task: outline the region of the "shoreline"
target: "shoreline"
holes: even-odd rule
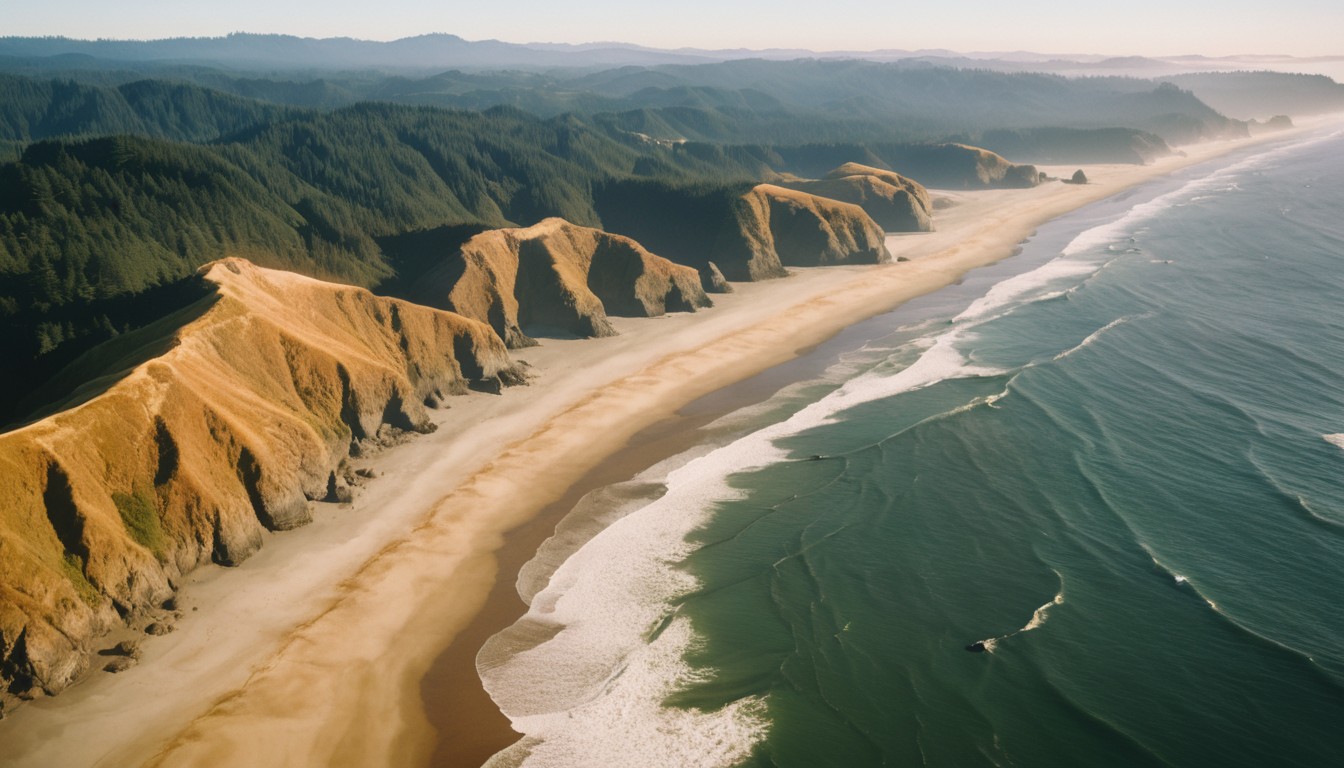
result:
[[[519,595],[516,582],[520,569],[532,559],[557,528],[591,492],[631,480],[665,460],[682,454],[712,437],[705,430],[723,416],[770,398],[782,385],[769,374],[787,363],[755,374],[692,401],[667,418],[636,433],[619,451],[571,483],[563,496],[542,508],[534,517],[506,534],[497,555],[500,577],[496,579],[483,608],[437,657],[419,684],[427,718],[438,734],[437,743],[428,765],[432,768],[476,768],[520,737],[483,687],[477,671],[476,659],[481,646],[491,636],[511,625],[526,612],[528,606]],[[799,350],[797,362],[828,346],[825,342],[810,349]],[[808,371],[787,376],[789,382],[821,371]]]
[[[535,364],[539,375],[530,387],[451,399],[451,410],[435,414],[440,431],[383,453],[368,463],[382,474],[348,509],[323,504],[316,525],[269,539],[259,554],[236,570],[202,569],[184,580],[183,603],[203,610],[187,614],[170,640],[151,638],[141,665],[117,676],[98,673],[59,697],[31,703],[0,723],[0,738],[17,765],[182,764],[426,764],[439,744],[421,701],[422,680],[457,637],[467,638],[493,591],[513,589],[512,578],[497,579],[502,564],[518,560],[508,534],[574,494],[576,482],[599,470],[641,432],[676,417],[682,406],[790,360],[854,324],[953,282],[968,270],[1006,258],[1038,225],[1099,199],[1234,150],[1302,134],[1305,129],[1188,147],[1185,154],[1147,166],[1086,166],[1088,186],[1051,183],[1031,189],[952,193],[961,204],[940,212],[933,234],[887,238],[894,255],[912,259],[905,264],[807,269],[788,279],[736,285],[737,294],[715,297],[718,306],[697,314],[618,322],[621,337],[552,342],[516,355]]]

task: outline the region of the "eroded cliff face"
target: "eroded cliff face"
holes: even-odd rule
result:
[[[1040,183],[1041,177],[1035,165],[1016,164],[989,150],[964,144],[948,143],[922,146],[918,152],[894,153],[886,158],[890,163],[931,188],[949,189],[1030,188]]]
[[[345,460],[395,431],[430,431],[425,402],[478,385],[493,388],[520,379],[503,343],[487,325],[457,315],[287,273],[263,269],[241,259],[227,259],[202,267],[201,277],[216,288],[190,322],[172,330],[167,351],[133,368],[116,382],[62,412],[0,436],[0,699],[57,693],[86,668],[96,636],[165,602],[181,575],[205,563],[237,564],[261,547],[265,532],[287,530],[311,521],[311,501],[349,498]]]
[[[869,264],[890,262],[891,257],[885,246],[885,233],[859,206],[769,184],[760,184],[742,196],[736,219],[737,231],[735,238],[725,238],[714,260],[728,279],[755,280],[784,276],[786,266],[817,266],[835,264]]]
[[[830,172],[824,179],[784,182],[780,186],[814,195],[858,205],[886,232],[924,232],[933,230],[931,199],[926,189],[919,183],[893,172],[856,163],[847,163]]]
[[[607,316],[655,317],[670,311],[691,311],[711,305],[696,270],[652,254],[632,239],[551,217],[531,227],[488,231],[471,238],[461,249],[425,275],[413,289],[414,298],[487,323],[513,348],[536,344],[523,329],[591,337],[615,335]]]

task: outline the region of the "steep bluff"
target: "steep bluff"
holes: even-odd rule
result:
[[[184,324],[141,330],[139,339],[123,339],[121,350],[165,349],[129,369],[116,367],[133,353],[101,363],[109,379],[91,385],[59,413],[0,436],[0,713],[7,699],[57,693],[85,669],[97,636],[160,605],[173,594],[179,576],[205,563],[238,564],[262,545],[265,532],[292,529],[311,520],[311,501],[348,499],[345,458],[396,431],[430,431],[425,402],[481,384],[493,388],[520,378],[503,343],[487,325],[461,316],[253,265],[239,258],[206,264],[198,275],[214,289]]]
[[[875,263],[889,261],[883,230],[858,206],[770,184],[726,184],[676,185],[641,179],[626,179],[594,188],[595,203],[606,229],[630,237],[671,260],[697,268],[707,289],[722,291],[721,278],[736,281],[751,281],[786,276],[785,266],[845,263]]]
[[[866,264],[889,262],[891,257],[885,246],[885,233],[859,206],[769,184],[760,184],[743,195],[737,209],[735,237],[722,238],[712,258],[728,279],[752,280],[783,276],[787,266],[816,266],[845,263]]]
[[[945,189],[1027,188],[1040,184],[1041,176],[1036,166],[1012,163],[997,153],[979,147],[954,143],[911,147],[894,147],[883,153],[883,160],[929,187]]]
[[[674,263],[651,253],[633,239],[551,218],[530,227],[486,231],[468,240],[459,250],[428,271],[407,292],[413,299],[488,323],[513,348],[536,344],[526,333],[560,332],[585,337],[609,336],[615,333],[606,316],[656,317],[668,311],[690,311],[711,305],[695,269]]]
[[[933,230],[931,199],[926,189],[919,183],[893,172],[851,162],[832,170],[824,179],[783,182],[780,186],[818,196],[858,205],[880,226],[887,232],[924,232]]]

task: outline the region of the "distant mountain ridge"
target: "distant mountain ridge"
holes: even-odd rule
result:
[[[384,42],[345,38],[312,38],[275,34],[236,33],[221,37],[186,37],[151,40],[82,40],[60,37],[0,37],[0,57],[54,57],[83,56],[114,62],[138,62],[205,63],[249,70],[276,68],[293,69],[336,69],[385,68],[420,71],[457,67],[486,68],[531,67],[539,68],[608,65],[686,63],[713,60],[707,57],[615,45],[571,50],[506,43],[494,40],[469,41],[452,34],[429,34]]]
[[[788,48],[762,49],[662,49],[621,42],[565,43],[512,43],[495,40],[469,41],[453,34],[433,33],[383,42],[344,37],[319,38],[239,32],[221,37],[185,37],[150,40],[81,40],[62,37],[0,37],[0,57],[44,58],[82,56],[113,62],[141,61],[210,63],[250,70],[270,67],[328,69],[388,68],[421,71],[460,67],[476,69],[576,67],[709,63],[735,60],[854,59],[883,62],[901,61],[953,67],[1069,74],[1116,74],[1152,77],[1179,73],[1255,69],[1313,72],[1322,66],[1344,68],[1344,57],[1306,57],[1254,55],[1219,57],[1188,55],[1155,57],[1084,54],[1047,54],[1031,52],[958,52],[945,49],[815,50]]]

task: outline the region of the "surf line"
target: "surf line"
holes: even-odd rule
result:
[[[993,653],[997,647],[998,643],[1014,636],[1037,629],[1044,624],[1048,617],[1049,610],[1055,606],[1063,604],[1065,600],[1063,578],[1058,571],[1054,571],[1059,581],[1060,586],[1052,600],[1035,609],[1028,623],[1021,628],[1006,634],[977,641],[965,646],[965,650],[969,652],[980,653],[984,652]]]

